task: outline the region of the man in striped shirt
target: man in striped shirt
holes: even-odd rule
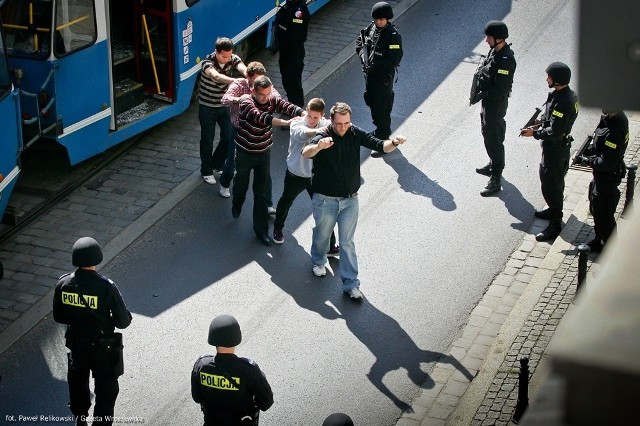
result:
[[[246,67],[238,56],[233,53],[234,44],[229,38],[221,37],[216,40],[214,52],[208,55],[202,63],[199,90],[199,119],[201,127],[200,153],[201,163],[201,174],[205,182],[209,184],[215,184],[214,171],[221,171],[227,157],[228,149],[233,137],[231,120],[229,108],[223,105],[221,101],[230,83],[236,80],[235,76],[241,77],[246,74]],[[220,129],[220,140],[214,152],[213,142],[215,137],[215,130],[216,122]]]
[[[240,103],[238,132],[235,139],[236,145],[236,174],[233,189],[232,214],[234,218],[239,217],[246,195],[252,169],[254,174],[253,181],[254,204],[253,209],[253,228],[258,239],[265,245],[272,245],[272,240],[268,233],[268,214],[266,196],[268,183],[270,175],[270,148],[273,143],[272,126],[288,126],[293,119],[282,119],[273,116],[274,112],[292,117],[305,115],[305,111],[294,104],[272,95],[272,83],[268,77],[260,76],[254,80],[250,96],[242,96]]]
[[[226,198],[230,197],[230,186],[235,168],[235,138],[239,124],[240,101],[243,95],[250,95],[252,86],[255,79],[262,75],[266,75],[266,69],[262,63],[256,61],[248,63],[247,67],[246,78],[236,80],[229,85],[227,90],[222,99],[222,104],[229,107],[231,112],[231,120],[233,127],[233,140],[230,145],[228,154],[222,174],[219,179],[220,187],[220,195]],[[268,184],[267,195],[268,195],[267,202],[270,214],[275,214],[275,210],[272,206],[272,185],[270,179]],[[282,97],[274,86],[271,95],[275,97]]]

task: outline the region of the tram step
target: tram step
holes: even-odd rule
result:
[[[115,83],[115,108],[117,113],[119,113],[130,109],[140,104],[144,101],[144,96],[143,85],[140,83],[130,79],[126,79]]]
[[[114,81],[121,81],[131,77],[135,75],[135,62],[134,57],[132,54],[131,56],[122,58],[118,62],[114,62],[113,71],[113,75]]]

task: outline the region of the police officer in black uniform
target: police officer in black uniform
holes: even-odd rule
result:
[[[200,405],[204,414],[205,426],[218,425],[230,426],[241,425],[258,425],[259,410],[265,411],[273,405],[273,394],[270,386],[265,376],[256,363],[247,358],[242,358],[235,355],[235,347],[240,343],[242,338],[239,324],[235,318],[229,315],[220,315],[213,319],[209,328],[208,343],[216,347],[217,354],[201,356],[196,362],[193,368],[191,378],[191,390],[193,400]]]
[[[274,47],[272,51],[279,50],[279,67],[284,89],[290,102],[302,108],[305,108],[304,95],[302,85],[302,75],[304,67],[305,48],[304,44],[307,38],[310,13],[306,4],[306,0],[287,0],[285,4],[279,9],[275,17],[274,42]]]
[[[592,144],[577,160],[581,165],[591,167],[593,171],[593,178],[589,187],[590,210],[594,221],[595,238],[587,244],[593,252],[600,252],[616,228],[615,213],[620,197],[618,186],[626,173],[626,168],[623,158],[628,145],[629,137],[629,120],[623,111],[611,111],[603,110],[603,114],[595,131]]]
[[[372,8],[371,13],[373,20],[360,34],[356,40],[356,51],[362,63],[366,83],[364,97],[366,105],[370,107],[373,123],[376,127],[373,135],[379,139],[388,140],[391,134],[391,115],[394,99],[393,86],[397,68],[403,56],[402,43],[401,37],[396,28],[390,21],[394,17],[392,8],[387,2],[378,2]]]
[[[546,69],[548,87],[554,89],[548,96],[545,106],[545,111],[541,120],[532,126],[521,130],[521,135],[541,140],[542,156],[539,171],[542,194],[549,208],[535,212],[535,217],[549,220],[549,226],[535,237],[537,241],[553,240],[559,235],[562,227],[563,205],[563,194],[565,183],[565,176],[569,167],[571,143],[573,139],[570,135],[571,130],[579,110],[578,97],[569,86],[571,71],[567,65],[561,62],[553,62]]]
[[[68,382],[70,398],[69,406],[72,412],[77,418],[77,425],[85,425],[91,403],[89,384],[89,375],[91,371],[95,380],[95,406],[93,414],[93,425],[109,425],[113,422],[107,418],[114,415],[114,407],[119,390],[118,376],[122,374],[122,365],[118,362],[122,347],[106,347],[103,343],[113,337],[114,328],[124,329],[131,323],[132,317],[125,304],[119,291],[114,282],[96,272],[96,267],[104,258],[99,244],[93,238],[84,237],[77,240],[72,249],[72,264],[78,267],[74,273],[63,275],[56,285],[53,301],[53,315],[55,322],[67,324],[66,345],[70,352],[68,356]]]
[[[507,26],[502,21],[492,20],[486,24],[484,31],[487,43],[491,49],[483,65],[479,70],[477,96],[472,103],[482,100],[481,121],[481,127],[485,147],[490,160],[486,166],[476,169],[477,173],[490,177],[488,184],[481,193],[482,196],[488,196],[501,190],[501,177],[505,164],[505,157],[504,142],[506,130],[506,123],[504,119],[506,113],[516,67],[516,63],[513,52],[506,41],[509,35]]]

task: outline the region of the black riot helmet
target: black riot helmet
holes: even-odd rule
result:
[[[242,338],[240,327],[238,322],[233,316],[224,314],[218,316],[213,319],[209,327],[208,342],[211,346],[234,347],[236,346],[241,342]]]
[[[551,79],[555,85],[565,85],[569,84],[571,77],[571,71],[569,67],[565,63],[559,62],[552,62],[546,69],[546,73]]]
[[[485,35],[493,37],[495,39],[503,39],[509,38],[508,29],[505,23],[501,21],[496,20],[492,20],[487,23],[484,30]]]
[[[72,265],[79,267],[89,267],[98,265],[103,259],[103,254],[100,246],[96,240],[90,237],[82,237],[74,243],[72,251]]]
[[[391,6],[386,2],[377,2],[372,8],[371,14],[373,19],[380,19],[384,18],[388,20],[392,19],[394,15],[393,16],[393,11]]]
[[[324,420],[322,426],[354,426],[353,420],[346,414],[342,413],[333,413]]]

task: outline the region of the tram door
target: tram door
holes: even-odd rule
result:
[[[171,0],[110,0],[109,5],[111,50],[112,48],[113,80],[115,98],[114,102],[117,126],[122,126],[142,118],[174,101],[175,92],[174,83],[174,66],[172,44],[172,18]]]
[[[12,83],[12,79],[9,70],[3,27],[0,18],[0,115],[3,123],[0,127],[0,219],[2,219],[8,200],[20,170],[19,165],[20,152],[22,147],[19,99],[17,92]],[[0,7],[5,2],[0,0]]]

